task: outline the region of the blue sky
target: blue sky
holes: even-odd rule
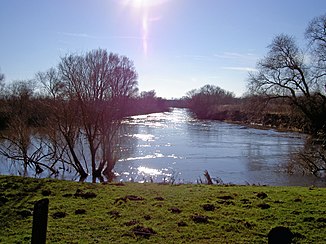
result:
[[[268,46],[276,35],[283,33],[293,35],[299,44],[305,46],[304,31],[311,19],[326,13],[326,0],[276,0],[272,1],[256,0],[27,0],[0,0],[0,67],[6,78],[6,82],[23,79],[31,79],[39,71],[44,71],[57,65],[61,57],[70,53],[81,53],[100,48],[104,48],[111,52],[126,56],[133,60],[139,76],[139,87],[141,91],[155,90],[158,96],[169,98],[173,97],[177,98],[185,95],[187,91],[209,84],[217,85],[240,96],[245,92],[248,72],[254,69],[257,61],[266,54]]]

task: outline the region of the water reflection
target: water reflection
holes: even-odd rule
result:
[[[198,178],[202,177],[204,170],[208,170],[212,177],[219,177],[226,183],[246,184],[291,185],[309,185],[318,183],[315,178],[299,175],[291,175],[284,173],[281,167],[288,159],[291,153],[303,147],[304,141],[304,135],[293,133],[282,133],[271,130],[262,130],[214,121],[200,121],[193,119],[185,109],[175,109],[171,112],[137,116],[126,122],[129,126],[134,126],[138,128],[137,133],[125,135],[129,138],[130,147],[133,151],[122,157],[115,167],[119,180],[126,181],[131,179],[137,181],[160,181],[169,177],[177,178],[178,182],[196,182]]]
[[[170,112],[136,116],[126,119],[119,131],[118,150],[117,154],[119,159],[114,168],[118,181],[155,182],[167,182],[196,183],[199,178],[203,178],[203,174],[206,169],[213,178],[221,178],[224,183],[247,184],[288,185],[326,185],[322,181],[312,176],[302,176],[302,174],[287,174],[283,167],[289,159],[290,155],[304,147],[305,136],[297,133],[282,133],[271,130],[261,130],[215,121],[200,121],[192,118],[186,109],[174,109]],[[25,174],[21,164],[16,164],[6,160],[1,159],[0,174]],[[59,179],[79,179],[72,169],[63,165],[60,169]],[[37,177],[46,177],[51,174],[45,171]]]

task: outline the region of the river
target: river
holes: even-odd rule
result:
[[[268,185],[277,186],[325,186],[325,182],[313,176],[291,175],[285,172],[285,167],[291,155],[304,146],[306,136],[302,134],[289,132],[280,132],[271,129],[267,130],[257,129],[244,126],[217,121],[199,120],[193,118],[188,110],[175,108],[168,112],[136,116],[124,119],[120,135],[120,159],[115,166],[116,181],[190,183],[205,182],[204,171],[207,170],[212,178],[220,183]],[[25,174],[20,163],[7,160],[1,155],[0,160],[0,174],[11,174],[20,175]],[[57,178],[78,180],[78,176],[72,171],[63,170]],[[29,176],[48,177],[49,173],[45,171],[37,176],[33,170],[28,172]]]
[[[264,130],[216,121],[206,121],[194,119],[186,109],[175,109],[170,112],[150,114],[132,117],[124,122],[125,129],[122,158],[117,163],[114,169],[117,175],[117,180],[124,181],[148,182],[152,181],[157,182],[194,183],[205,180],[203,174],[206,169],[212,177],[224,183],[294,186],[324,185],[321,181],[312,176],[292,175],[285,172],[285,166],[291,154],[303,147],[306,137],[300,133],[280,132],[273,130]]]

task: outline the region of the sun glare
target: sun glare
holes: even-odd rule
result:
[[[128,5],[130,5],[137,8],[147,8],[152,6],[159,5],[166,1],[167,0],[125,0],[125,4]]]
[[[145,56],[147,56],[148,52],[148,47],[150,23],[160,18],[151,16],[151,13],[153,9],[158,7],[171,0],[121,0],[121,2],[124,6],[133,8],[136,10],[135,13],[140,16],[141,24],[141,30],[142,48]]]

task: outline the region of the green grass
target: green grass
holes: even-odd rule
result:
[[[302,243],[326,243],[326,188],[286,187],[240,186],[176,185],[145,184],[127,183],[122,186],[111,184],[95,184],[45,179],[41,180],[28,178],[5,176],[0,176],[0,243],[30,243],[32,227],[32,213],[34,202],[47,197],[50,200],[47,237],[47,243],[177,243],[267,243],[267,234],[273,227],[280,226],[288,227],[296,235],[295,242]],[[140,226],[152,229],[156,233],[146,237],[136,235],[133,229]],[[97,197],[85,199],[79,196],[74,196],[77,190],[95,193]],[[207,217],[208,223],[196,223],[192,218],[197,215]],[[63,212],[67,214],[64,218],[53,218],[56,212]],[[141,197],[144,199],[136,201],[124,197],[132,195]],[[206,212],[203,207],[206,203],[215,210]],[[261,199],[256,195],[263,192],[267,194],[267,198]],[[85,214],[74,214],[77,209],[85,210]],[[171,209],[180,210],[180,213],[173,213]],[[52,193],[48,196],[44,196],[47,190]],[[271,208],[262,209],[261,204]]]

